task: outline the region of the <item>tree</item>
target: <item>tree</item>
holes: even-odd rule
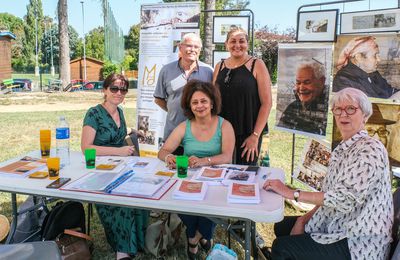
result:
[[[68,21],[68,9],[67,0],[59,0],[58,3],[59,34],[60,52],[59,50],[60,57],[59,66],[60,78],[62,81],[62,88],[66,87],[69,83],[70,79],[70,67],[69,44]]]
[[[35,62],[36,48],[36,37],[37,35],[38,51],[40,47],[39,45],[43,34],[42,26],[43,20],[43,15],[42,0],[30,0],[27,6],[27,13],[23,20],[25,20],[24,29],[25,36],[23,40],[23,54],[24,58],[27,63],[27,65],[34,66]],[[37,26],[37,34],[36,31],[36,24]]]
[[[60,48],[58,34],[59,36],[58,28],[57,24],[52,23],[47,25],[45,34],[44,34],[41,45],[42,46],[41,51],[43,53],[41,63],[46,66],[46,65],[50,64],[51,54],[51,44],[50,37],[52,38],[53,50],[53,60],[54,64],[59,64],[59,52]],[[70,59],[74,59],[80,56],[79,52],[82,48],[82,44],[78,34],[76,30],[72,26],[68,26],[69,43],[70,49]]]
[[[13,43],[11,48],[12,66],[15,71],[22,71],[26,63],[24,58],[23,51],[23,44],[25,36],[24,27],[24,21],[20,18],[8,13],[0,13],[0,30],[11,31],[16,37],[15,41]]]
[[[267,26],[265,26],[259,30],[255,32],[255,53],[259,54],[266,65],[271,75],[271,79],[273,83],[275,83],[277,74],[278,54],[278,43],[290,43],[295,42],[295,28],[290,28],[281,33],[275,28],[272,29]]]
[[[104,61],[105,48],[104,50],[104,28],[101,26],[98,27],[93,29],[86,34],[85,39],[86,57],[89,57],[93,58]],[[74,55],[74,57],[83,57],[83,46],[81,38],[77,43]]]
[[[125,36],[125,54],[124,63],[123,65],[124,69],[137,70],[137,65],[139,57],[139,46],[140,28],[140,24],[135,25],[131,26],[127,36]]]

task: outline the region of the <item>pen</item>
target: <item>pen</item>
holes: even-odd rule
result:
[[[120,176],[114,181],[108,185],[106,187],[104,190],[106,193],[111,193],[113,189],[114,189],[120,185],[124,182],[130,177],[134,174],[133,170],[130,170]]]

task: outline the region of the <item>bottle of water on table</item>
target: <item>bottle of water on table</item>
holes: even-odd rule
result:
[[[56,131],[56,156],[60,158],[60,164],[63,166],[68,165],[70,162],[70,152],[69,148],[70,144],[70,131],[69,126],[65,118],[65,116],[60,116],[58,126],[57,124]]]

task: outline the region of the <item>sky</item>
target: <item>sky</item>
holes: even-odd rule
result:
[[[260,28],[266,25],[270,28],[277,28],[280,32],[291,27],[296,28],[297,18],[297,10],[301,5],[310,4],[331,2],[334,0],[250,0],[250,4],[247,8],[252,10],[254,14],[255,27]],[[103,25],[103,21],[101,9],[101,0],[84,0],[85,27],[83,30],[82,7],[81,0],[68,0],[69,16],[69,24],[73,26],[81,36],[92,29]],[[151,4],[161,2],[156,0],[108,0],[113,11],[116,21],[122,29],[124,34],[127,34],[131,26],[139,22],[140,5],[145,4]],[[397,8],[400,0],[364,0],[358,2],[310,7],[301,9],[301,11],[327,9],[338,9],[342,12],[346,12],[393,8]],[[0,12],[6,12],[22,18],[26,13],[26,7],[30,0],[0,0]],[[56,15],[57,0],[42,0],[44,14],[54,18]]]

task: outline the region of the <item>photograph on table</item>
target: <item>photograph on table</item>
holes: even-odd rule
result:
[[[357,88],[365,93],[368,97],[386,99],[400,99],[400,38],[396,34],[360,35],[339,35],[335,45],[334,56],[332,92],[337,92],[347,87]]]
[[[326,136],[327,118],[328,114],[330,77],[332,50],[332,44],[322,43],[316,44],[299,43],[297,44],[280,44],[278,54],[278,78],[277,83],[278,87],[277,92],[276,111],[276,128],[295,133],[317,137]]]
[[[340,32],[341,34],[358,33],[377,32],[381,32],[400,31],[400,9],[382,9],[380,10],[375,10],[360,12],[353,12],[341,13],[340,23],[341,25]]]
[[[292,177],[303,183],[313,190],[321,191],[323,181],[327,173],[331,152],[330,148],[330,144],[323,141],[319,141],[314,139],[309,139],[304,147],[300,163]]]
[[[221,44],[225,43],[228,32],[234,28],[241,28],[245,30],[247,32],[249,32],[250,24],[250,16],[214,16],[213,19],[213,43],[217,44]]]
[[[371,137],[373,137],[382,142],[385,146],[388,152],[389,156],[389,160],[392,166],[400,167],[400,103],[395,103],[391,104],[385,103],[372,103],[373,113],[367,121],[365,125],[365,129]],[[333,126],[332,146],[332,150],[343,140],[338,129],[335,122]]]
[[[300,12],[298,13],[297,22],[297,33],[296,42],[334,42],[336,39],[336,24],[338,13],[338,9],[333,9],[331,10],[312,11]]]

